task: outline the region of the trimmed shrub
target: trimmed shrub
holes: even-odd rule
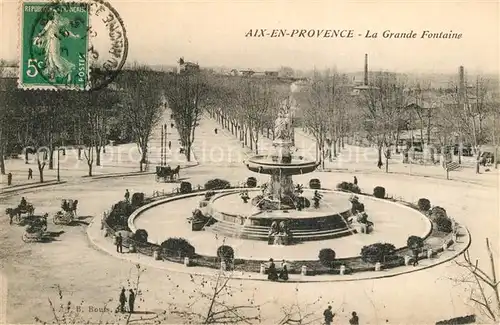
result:
[[[227,263],[229,263],[233,261],[234,259],[234,250],[231,246],[225,245],[221,245],[223,246],[219,246],[217,250],[217,256],[223,261]]]
[[[409,236],[407,240],[407,247],[410,249],[419,249],[423,247],[424,245],[424,241],[421,237],[411,235],[413,236]]]
[[[430,213],[429,213],[432,220],[435,220],[439,218],[447,218],[447,214],[445,209],[441,207],[437,206],[434,206],[430,211]]]
[[[183,194],[191,193],[192,191],[192,187],[191,183],[182,181],[180,185],[180,193]]]
[[[434,220],[437,226],[437,230],[440,231],[447,233],[451,233],[452,231],[452,222],[450,218],[441,216],[439,217],[438,217]]]
[[[321,183],[319,179],[311,179],[309,182],[309,188],[314,189],[321,189]]]
[[[187,240],[183,238],[171,237],[164,241],[161,245],[161,250],[168,255],[176,255],[180,257],[193,257],[195,253],[195,249]]]
[[[431,209],[431,205],[429,200],[425,198],[420,198],[417,203],[418,207],[421,211],[427,212],[428,211]]]
[[[336,256],[336,254],[334,250],[329,248],[325,248],[320,250],[318,257],[320,262],[323,266],[332,268],[334,267],[334,263]]]
[[[133,241],[134,240],[141,243],[147,243],[148,235],[147,231],[143,229],[138,229],[135,233],[133,237]]]
[[[376,243],[370,245],[364,246],[361,250],[361,256],[363,261],[373,263],[380,262],[384,262],[388,258],[389,258],[395,254],[395,249],[396,249],[394,245],[389,243]]]
[[[353,193],[360,194],[361,192],[360,188],[356,185],[352,183],[346,182],[342,182],[338,184],[337,185],[337,189],[344,191]]]
[[[373,196],[380,199],[384,199],[385,197],[386,192],[384,187],[378,186],[374,188],[373,192]]]
[[[215,178],[217,179],[212,179],[206,182],[204,186],[205,190],[214,190],[230,188],[230,182],[226,180]]]
[[[257,185],[257,181],[255,177],[248,177],[246,181],[246,186],[250,188],[255,188]]]
[[[137,207],[143,205],[145,197],[144,193],[141,192],[137,192],[132,195],[131,201],[131,205]]]

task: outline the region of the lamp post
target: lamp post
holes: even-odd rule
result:
[[[58,146],[57,151],[57,182],[60,182],[60,149]]]

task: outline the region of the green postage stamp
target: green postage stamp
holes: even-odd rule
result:
[[[88,57],[89,39],[88,35],[89,25],[89,5],[81,2],[22,2],[21,7],[20,20],[20,55],[19,84],[20,88],[37,89],[67,89],[84,90],[89,88],[89,66]]]

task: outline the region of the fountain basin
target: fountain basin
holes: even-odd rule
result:
[[[301,210],[261,210],[249,203],[244,203],[237,191],[218,194],[211,199],[206,213],[218,221],[207,229],[219,235],[256,240],[268,240],[269,231],[273,222],[286,221],[294,239],[301,241],[326,239],[349,235],[356,232],[350,228],[348,220],[351,214],[350,210],[351,206],[346,196],[330,192],[323,192],[324,197],[318,209],[311,207]],[[312,197],[313,191],[307,190],[302,194],[306,197]],[[260,193],[258,190],[248,192],[252,198]]]
[[[320,164],[314,161],[307,161],[299,159],[294,159],[292,158],[290,162],[284,163],[278,161],[274,161],[268,156],[261,155],[259,156],[255,156],[249,159],[245,162],[248,169],[254,172],[264,174],[274,174],[280,171],[282,175],[296,175],[309,173],[314,171]]]

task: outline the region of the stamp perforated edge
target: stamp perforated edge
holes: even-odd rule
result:
[[[56,4],[57,2],[66,3],[87,3],[90,1],[82,0],[84,1],[74,0],[69,1],[61,0],[54,1],[46,0],[18,0],[17,26],[17,30],[18,40],[17,44],[18,66],[19,64],[18,70],[17,85],[18,89],[27,90],[34,90],[55,91],[64,90],[81,91],[85,91],[88,89],[84,89],[75,87],[66,87],[62,85],[25,85],[22,81],[22,75],[23,71],[22,67],[23,63],[22,49],[23,41],[23,27],[24,19],[23,10],[24,4],[29,3],[37,3]],[[91,69],[88,61],[87,64],[87,78],[89,78]],[[88,19],[90,24],[91,17],[89,13]],[[87,49],[89,48],[89,44],[87,44]],[[89,38],[86,42],[90,42]]]

